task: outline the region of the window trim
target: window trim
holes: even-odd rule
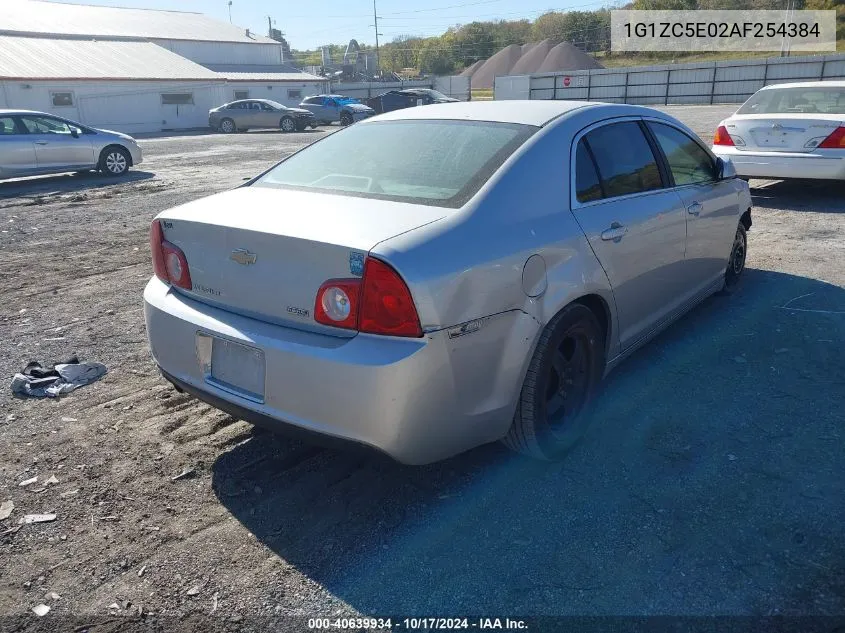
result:
[[[76,107],[76,101],[75,94],[73,90],[52,90],[48,92],[50,96],[51,107],[62,108],[72,108]],[[57,105],[54,100],[56,94],[66,94],[70,95],[71,100],[70,104],[64,105]]]
[[[235,102],[249,100],[249,89],[242,90],[235,89],[233,92]],[[240,94],[244,94],[247,96],[241,97],[236,96],[240,93]]]
[[[644,117],[640,116],[623,115],[600,120],[583,128],[574,135],[570,150],[569,161],[570,183],[570,209],[573,210],[595,206],[612,202],[628,200],[673,189],[666,177],[663,163],[664,159],[659,149],[655,158],[661,178],[662,187],[645,191],[611,197],[604,197],[598,200],[583,202],[578,201],[576,189],[576,168],[575,159],[578,142],[591,131],[612,124],[627,122],[633,122],[638,124],[645,139],[654,155],[655,151],[650,136],[650,131],[643,128]],[[602,175],[597,163],[594,158],[594,164],[601,183]]]
[[[189,92],[161,92],[160,94],[161,106],[180,106],[195,105],[194,91]],[[165,103],[164,101],[166,96],[175,96],[177,95],[190,95],[190,102],[182,103]]]
[[[294,89],[289,87],[287,90],[287,97],[290,101],[290,99],[297,99],[302,102],[303,96],[303,88],[298,88]],[[298,94],[292,96],[291,92]]]
[[[647,123],[658,123],[672,128],[686,136],[694,142],[707,154],[711,161],[714,173],[717,172],[716,158],[708,146],[707,148],[695,134],[691,136],[689,132],[670,122],[656,117],[642,117],[649,138],[653,140],[665,164],[666,172],[668,178],[672,189],[681,189],[719,182],[718,176],[714,176],[711,180],[703,181],[695,183],[677,184],[672,174],[668,159],[654,134]]]

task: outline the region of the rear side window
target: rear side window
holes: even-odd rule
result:
[[[576,197],[579,202],[587,202],[597,200],[602,198],[602,191],[597,171],[591,155],[587,147],[585,139],[582,138],[579,142],[577,147],[575,160],[576,182]]]
[[[693,139],[679,130],[667,125],[650,122],[648,124],[667,159],[669,167],[676,185],[685,185],[712,181],[717,177],[714,163],[709,154]]]
[[[0,135],[12,135],[17,134],[16,127],[14,121],[11,117],[0,117]]]
[[[587,142],[594,156],[605,197],[613,197],[633,194],[658,189],[663,187],[659,168],[650,146],[637,122],[627,121],[603,126],[593,130],[586,135]]]

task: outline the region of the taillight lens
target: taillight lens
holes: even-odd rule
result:
[[[422,333],[417,312],[407,285],[393,268],[377,259],[367,258],[364,269],[359,325],[359,330],[365,332],[410,337],[421,337]]]
[[[162,230],[159,220],[154,220],[151,225],[150,240],[155,275],[163,281],[188,290],[192,289],[192,284],[187,260],[182,250],[173,244],[164,239]]]
[[[845,149],[845,127],[840,126],[832,133],[820,144],[819,143],[818,148],[831,149]]]
[[[422,332],[418,315],[408,287],[396,271],[386,263],[373,258],[366,258],[363,277],[359,279],[335,279],[325,282],[318,291],[314,311],[316,321],[323,324],[375,334],[408,337],[422,337]]]
[[[714,145],[729,146],[735,146],[734,142],[732,139],[725,126],[722,125],[717,128],[713,141]]]
[[[348,329],[357,329],[358,305],[360,293],[361,279],[338,279],[330,280],[323,284],[318,292],[315,308],[315,319],[320,323]]]

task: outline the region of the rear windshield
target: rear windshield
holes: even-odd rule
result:
[[[738,110],[737,114],[772,114],[805,113],[845,114],[845,88],[823,87],[811,88],[790,88],[762,90],[755,94]]]
[[[401,120],[358,124],[335,133],[291,156],[256,181],[255,185],[313,191],[455,208],[465,203],[521,144],[539,128],[533,126],[487,122],[436,120]]]

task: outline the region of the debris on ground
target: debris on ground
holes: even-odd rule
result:
[[[192,477],[196,474],[196,470],[193,468],[185,468],[182,472],[175,476],[171,477],[171,481],[177,481],[183,479]]]
[[[1,503],[0,506],[0,521],[7,519],[11,514],[15,508],[13,501],[9,500]]]
[[[50,592],[49,592],[45,595],[45,599],[54,601],[58,601],[61,600],[61,596],[57,593],[53,591]]]
[[[106,366],[100,363],[92,362],[79,362],[78,358],[74,356],[66,362],[53,366],[45,367],[36,361],[29,363],[21,373],[16,373],[11,384],[13,394],[20,397],[57,397],[94,382],[106,374],[107,370]]]
[[[23,517],[18,521],[19,525],[37,523],[51,522],[56,520],[57,516],[56,514],[28,514]]]
[[[37,482],[38,481],[38,477],[36,475],[35,477],[22,481],[17,485],[20,487],[26,487],[31,485]]]
[[[200,587],[198,586],[194,586],[187,591],[187,595],[190,596],[195,596],[199,594],[200,592]]]
[[[142,577],[144,574],[147,568],[146,564],[139,569],[137,573],[138,577]]]
[[[47,479],[44,483],[45,487],[46,486],[53,484],[58,484],[59,480],[54,476],[56,475],[51,475],[51,477]]]
[[[47,605],[43,604],[39,604],[31,609],[36,616],[41,617],[47,615],[52,608]]]

